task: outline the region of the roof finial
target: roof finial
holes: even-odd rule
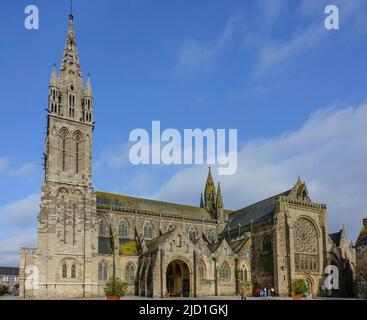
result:
[[[73,0],[70,0],[70,13],[69,18],[73,19]]]

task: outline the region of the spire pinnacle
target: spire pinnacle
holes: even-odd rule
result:
[[[57,87],[57,79],[56,64],[53,64],[52,72],[50,80],[50,86]]]
[[[215,188],[214,181],[211,170],[211,167],[209,167],[209,170],[207,179],[205,189],[205,194],[207,195],[213,193],[215,194],[216,192]]]
[[[85,89],[84,95],[89,97],[93,97],[93,93],[91,85],[90,74],[91,73],[88,73],[87,80],[86,84]]]
[[[215,211],[216,201],[216,189],[214,184],[214,180],[211,172],[211,168],[209,166],[209,170],[207,179],[205,187],[204,195],[205,203],[204,203],[206,210],[210,212],[214,212]]]
[[[223,201],[221,191],[220,182],[218,182],[217,196],[216,207],[218,208],[222,208],[223,206]]]
[[[70,0],[70,12],[69,19],[71,17],[72,20],[73,16],[73,0]]]
[[[69,83],[74,83],[74,85],[80,89],[82,89],[82,75],[80,65],[79,57],[76,43],[75,39],[75,35],[73,21],[73,15],[70,13],[68,23],[68,29],[66,41],[63,55],[60,70],[60,79],[64,80]]]

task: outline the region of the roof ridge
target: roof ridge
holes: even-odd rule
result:
[[[258,201],[247,206],[237,210],[232,213],[236,213],[242,210],[253,207],[254,206],[269,200],[276,198],[285,194],[291,191],[292,189],[285,191],[276,195],[271,196],[262,200]]]
[[[163,203],[173,205],[182,206],[192,208],[205,210],[205,209],[198,206],[191,205],[178,203],[165,201],[152,199],[150,198],[146,198],[134,196],[119,194],[112,193],[99,191],[96,191],[96,195],[98,195],[98,193],[102,195],[109,196],[116,196],[116,198],[121,197],[127,198],[129,199],[146,200],[155,202],[159,203]]]

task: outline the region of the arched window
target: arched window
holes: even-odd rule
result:
[[[226,248],[224,248],[223,253],[224,257],[227,257],[228,255],[228,249]]]
[[[179,233],[179,235],[177,235],[177,238],[176,243],[177,247],[181,247],[182,245],[182,237]]]
[[[296,272],[318,272],[320,263],[319,262],[319,256],[318,235],[317,231],[313,223],[309,220],[305,218],[301,218],[296,221],[294,225],[295,253],[295,266]]]
[[[135,269],[133,264],[129,262],[125,268],[125,282],[130,283],[134,283],[135,277]]]
[[[189,232],[189,238],[193,241],[195,241],[197,238],[197,233],[195,228],[194,227],[190,227]]]
[[[62,171],[65,171],[66,169],[66,141],[65,137],[63,137],[62,142]]]
[[[199,274],[201,279],[204,279],[205,278],[206,270],[204,262],[200,261],[199,266]]]
[[[65,262],[62,266],[62,278],[67,278],[67,266]]]
[[[106,262],[100,262],[98,268],[98,279],[101,281],[107,281],[108,275],[108,267]]]
[[[76,241],[76,205],[77,204],[73,203],[73,245],[75,245]]]
[[[230,276],[230,272],[229,267],[227,263],[223,263],[220,269],[219,275],[220,273],[220,279],[223,280],[229,280]]]
[[[75,147],[75,171],[77,175],[79,172],[79,142],[76,142]]]
[[[262,253],[267,253],[272,251],[272,245],[271,238],[269,234],[266,234],[263,238],[261,243],[261,247]]]
[[[150,240],[151,239],[154,237],[154,229],[151,223],[149,222],[145,224],[144,229],[144,239]]]
[[[121,221],[119,225],[119,236],[121,239],[125,239],[128,238],[128,232],[127,223],[125,221]]]
[[[76,278],[76,267],[74,263],[71,268],[71,278]]]
[[[243,282],[247,282],[248,280],[248,274],[247,270],[245,266],[242,266],[240,270],[240,280]]]
[[[215,239],[214,238],[213,230],[211,228],[208,232],[207,237],[210,243],[214,243]]]
[[[99,222],[99,227],[98,232],[99,236],[106,236],[106,227],[105,223],[103,219],[100,219]]]

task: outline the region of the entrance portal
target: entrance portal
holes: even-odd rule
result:
[[[190,297],[190,274],[189,269],[187,265],[184,261],[180,260],[174,260],[167,266],[166,275],[166,279],[167,293],[169,296]]]

